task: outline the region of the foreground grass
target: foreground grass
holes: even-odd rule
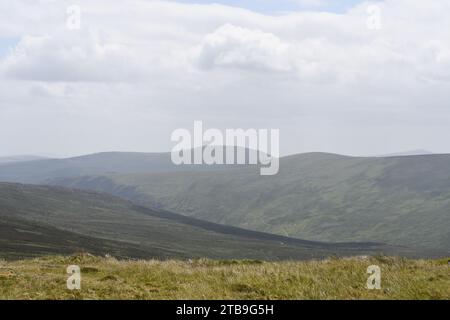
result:
[[[60,256],[10,262],[0,261],[0,299],[450,299],[450,268],[446,260],[411,260],[384,257],[372,258],[332,259],[323,261],[293,262],[225,261],[198,260],[189,262],[179,261],[119,261],[113,258],[100,258],[87,255],[64,257]],[[66,288],[67,265],[80,265],[82,276],[81,290],[71,291]],[[382,272],[381,290],[366,290],[367,275],[366,270],[369,265],[378,265]]]

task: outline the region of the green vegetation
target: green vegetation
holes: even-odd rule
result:
[[[337,244],[306,241],[219,225],[174,214],[136,206],[129,202],[113,196],[94,192],[68,189],[56,187],[0,183],[0,258],[15,259],[50,254],[69,254],[79,251],[85,251],[100,255],[111,254],[118,257],[167,259],[172,258],[180,258],[184,259],[205,257],[215,259],[251,259],[274,260],[293,259],[298,260],[334,256],[349,256],[381,253],[406,255],[412,253],[405,249],[380,244],[358,243]]]
[[[450,254],[450,155],[434,155],[380,158],[360,158],[318,153],[311,153],[282,158],[279,175],[261,177],[256,168],[252,167],[220,171],[114,174],[76,178],[56,179],[52,183],[60,185],[106,192],[126,198],[146,206],[161,208],[203,220],[255,230],[304,239],[320,241],[373,241],[424,249],[432,256],[441,256]]]
[[[100,258],[87,255],[57,256],[11,262],[0,261],[0,299],[446,299],[450,299],[450,268],[446,260],[412,260],[382,257],[374,258],[331,259],[322,261],[292,262],[231,261],[195,260],[191,262],[175,261],[120,261],[113,258]],[[71,291],[66,288],[66,267],[73,264],[81,266],[81,290]],[[369,265],[378,265],[381,269],[381,290],[367,290],[366,283],[368,275],[366,271]]]
[[[0,214],[0,258],[15,259],[20,259],[26,257],[33,257],[57,253],[64,254],[70,254],[81,251],[87,251],[101,255],[108,253],[112,254],[118,257],[125,257],[129,256],[136,257],[147,257],[149,253],[136,246],[115,241],[103,239],[82,235],[67,231],[58,229],[47,225],[20,219],[2,216]]]

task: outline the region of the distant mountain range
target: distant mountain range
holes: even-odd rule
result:
[[[90,175],[110,173],[162,172],[168,172],[218,170],[240,167],[239,165],[214,165],[210,166],[202,165],[176,165],[171,162],[171,153],[148,153],[126,152],[107,152],[62,159],[41,159],[34,161],[6,162],[2,164],[0,161],[0,181],[11,182],[35,184],[41,184],[50,179],[61,177],[75,177],[85,175]]]
[[[43,160],[0,165],[0,181],[46,184],[109,193],[149,208],[177,213],[185,216],[215,223],[313,241],[344,242],[382,242],[397,246],[406,246],[433,254],[450,255],[450,155],[429,155],[374,157],[351,157],[322,153],[302,154],[281,158],[279,175],[261,177],[257,166],[174,166],[170,160],[170,154],[103,153],[69,159],[53,160]]]
[[[28,155],[16,155],[18,156],[14,156],[0,157],[0,165],[3,164],[32,161],[47,159],[44,157]]]
[[[64,159],[46,159],[35,161],[7,163],[0,166],[0,181],[8,181],[24,183],[42,183],[51,178],[76,176],[92,174],[111,173],[125,173],[147,171],[154,171],[179,170],[179,168],[171,163],[169,153],[129,153],[111,152],[109,153],[102,153]]]
[[[404,156],[423,155],[429,155],[433,154],[433,153],[427,150],[419,149],[415,150],[412,150],[401,152],[394,153],[382,155],[378,157],[391,157]]]
[[[377,254],[413,254],[410,250],[372,243],[348,243],[337,244],[306,241],[219,225],[182,216],[167,212],[140,207],[121,199],[108,195],[85,191],[79,191],[55,187],[0,183],[0,258],[15,259],[50,254],[69,254],[79,251],[85,251],[100,255],[109,254],[121,258],[153,258],[157,259],[176,258],[252,259],[274,260],[323,258],[331,255],[342,256]]]

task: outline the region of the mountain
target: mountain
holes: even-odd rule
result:
[[[377,158],[351,157],[321,153],[310,153],[281,158],[279,174],[274,176],[260,176],[257,168],[252,167],[223,171],[117,174],[55,179],[51,184],[106,192],[129,199],[145,206],[160,208],[212,222],[282,235],[317,241],[377,241],[429,250],[440,250],[446,254],[450,253],[450,155],[429,155]]]
[[[142,258],[198,258],[202,257],[218,259],[260,259],[267,260],[320,258],[332,256],[350,256],[382,253],[407,255],[412,254],[411,250],[374,243],[327,243],[307,241],[220,225],[170,213],[137,206],[129,202],[113,196],[93,192],[46,186],[35,186],[6,183],[0,183],[0,258],[8,258],[12,259],[46,254],[69,253],[80,250],[100,254],[108,253],[119,257]]]
[[[426,150],[420,149],[416,149],[418,150],[412,150],[401,152],[394,153],[378,156],[381,157],[391,157],[404,156],[423,155],[429,155],[434,154],[431,152]]]
[[[171,159],[171,153],[148,153],[126,152],[105,152],[82,156],[63,159],[44,159],[10,163],[0,163],[0,181],[5,182],[9,182],[31,184],[42,184],[49,179],[63,177],[75,177],[83,175],[91,175],[111,173],[159,172],[174,172],[199,170],[201,171],[218,170],[240,167],[237,165],[214,165],[210,166],[202,165],[174,165]]]
[[[92,174],[111,173],[115,172],[120,173],[124,173],[144,171],[154,171],[177,170],[178,168],[170,162],[170,153],[148,153],[108,152],[64,159],[47,159],[13,163],[0,164],[0,181],[8,182],[27,183],[39,184],[43,182],[47,179],[58,177],[67,177]]]
[[[0,165],[4,164],[22,162],[27,162],[31,161],[47,159],[44,157],[28,155],[17,155],[19,156],[14,156],[0,157]]]

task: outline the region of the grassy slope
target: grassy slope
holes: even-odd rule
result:
[[[305,259],[335,255],[344,256],[379,253],[396,254],[407,253],[402,249],[376,244],[341,244],[310,242],[282,237],[204,222],[166,212],[160,212],[136,206],[127,201],[108,195],[91,192],[44,186],[36,186],[0,183],[0,226],[5,231],[0,234],[0,257],[13,258],[18,256],[48,253],[65,253],[72,248],[79,248],[94,252],[117,254],[123,256],[142,258],[192,258],[205,257],[217,259],[262,259],[267,260],[290,259]]]
[[[132,174],[55,180],[57,184],[105,191],[131,199],[145,205],[162,208],[209,221],[295,237],[324,241],[379,241],[428,249],[439,249],[447,255],[450,251],[450,155],[433,155],[386,158],[355,158],[327,154],[314,153],[282,158],[279,175],[262,178],[254,168],[224,171]]]
[[[445,260],[411,260],[391,258],[353,259],[334,259],[322,261],[294,262],[221,261],[199,260],[191,263],[178,261],[119,261],[112,258],[98,258],[90,256],[76,256],[68,257],[58,256],[12,262],[0,262],[0,299],[450,299],[450,268]],[[80,265],[82,274],[81,291],[70,291],[66,289],[67,274],[65,273],[67,266],[73,264]],[[378,265],[381,269],[381,290],[366,290],[367,275],[366,270],[369,265]]]
[[[52,254],[72,254],[75,252],[89,252],[99,255],[111,254],[118,257],[148,257],[150,253],[143,250],[140,250],[138,246],[119,242],[95,238],[57,229],[50,226],[29,221],[22,219],[7,217],[0,215],[0,258],[7,258],[13,260]]]

